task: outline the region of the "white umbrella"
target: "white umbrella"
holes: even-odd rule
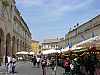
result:
[[[61,52],[65,52],[69,50],[69,47],[64,48],[66,49],[61,49]]]
[[[84,48],[82,47],[77,47],[74,46],[70,49],[72,50],[76,50]]]
[[[36,53],[32,52],[29,52],[30,55],[34,55]]]
[[[60,53],[60,50],[51,49],[49,50],[42,51],[43,54],[49,54],[56,53]]]
[[[20,51],[22,52],[18,52],[15,54],[29,54],[29,53],[25,51]]]

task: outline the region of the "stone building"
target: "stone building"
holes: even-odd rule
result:
[[[60,39],[56,38],[52,39],[46,39],[41,43],[42,45],[42,50],[48,50],[53,48],[54,49],[58,49],[59,47],[59,43]]]
[[[77,25],[78,26],[74,29],[68,32],[65,37],[66,44],[68,44],[68,42],[72,44],[73,45],[74,45],[86,40],[96,36],[99,36],[100,34],[100,15],[97,16],[85,23],[79,26]]]
[[[66,43],[65,38],[60,38],[59,42],[58,43],[58,49],[64,49],[66,47]]]
[[[27,52],[31,47],[31,32],[30,32],[28,27],[27,25],[20,14],[20,13],[16,7],[15,2],[15,0],[0,0],[0,57],[2,60],[3,56],[9,56],[16,55],[14,54],[18,51],[26,50]]]

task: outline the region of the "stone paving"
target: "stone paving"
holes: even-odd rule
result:
[[[31,66],[33,65],[29,62],[19,62],[21,63],[17,63],[16,72],[18,72],[14,74],[10,74],[6,73],[6,69],[4,67],[3,69],[4,65],[2,68],[1,70],[0,68],[0,75],[42,75],[42,70],[40,66],[40,68],[34,67]],[[49,66],[46,70],[46,75],[54,75],[56,74],[52,71],[50,67]],[[64,70],[62,68],[58,67],[57,68],[57,74],[56,75],[63,75]]]

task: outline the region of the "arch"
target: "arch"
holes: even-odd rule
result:
[[[23,41],[23,50],[25,50],[25,44],[24,46],[25,43]]]
[[[3,51],[4,47],[4,33],[2,29],[0,27],[0,56],[1,62],[3,57],[3,53],[4,49]]]
[[[11,56],[11,37],[9,32],[6,36],[6,56]]]
[[[22,40],[20,40],[20,51],[22,51]]]
[[[17,53],[19,50],[19,39],[17,39]]]
[[[13,36],[12,39],[12,55],[15,55],[16,51],[16,45],[15,36]]]

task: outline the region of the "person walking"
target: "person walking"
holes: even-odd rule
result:
[[[35,67],[37,62],[36,57],[37,56],[33,56],[32,59],[33,67]]]
[[[77,74],[75,75],[80,75],[81,74],[80,71],[80,64],[78,58],[74,58],[76,59],[72,60],[72,62],[71,62],[73,65],[72,75]]]
[[[7,72],[10,73],[12,72],[12,57],[11,56],[7,56],[8,61],[6,62],[8,62],[6,68],[7,66]]]
[[[15,71],[16,63],[16,59],[14,55],[13,54],[12,61],[12,72],[14,75]]]
[[[41,62],[42,69],[43,73],[43,75],[46,75],[46,69],[47,63],[46,58],[43,58]]]
[[[40,63],[40,58],[39,57],[35,58],[37,59],[37,66],[39,69]]]
[[[88,58],[89,66],[88,64],[89,68],[89,75],[95,75],[95,66],[97,63],[96,55],[94,53],[90,53],[89,56],[89,60]]]
[[[66,75],[66,74],[70,75],[70,69],[71,71],[70,64],[70,59],[69,58],[65,58],[64,62],[65,74]]]
[[[53,58],[51,58],[51,67],[54,72],[55,66],[56,68],[56,60]]]

